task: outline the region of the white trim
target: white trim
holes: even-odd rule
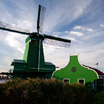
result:
[[[76,82],[80,83],[79,80],[84,80],[84,86],[85,84],[85,78],[78,78],[78,81]]]
[[[51,79],[53,78],[54,73],[62,69],[56,70],[56,68],[55,66],[55,70],[52,74]],[[57,79],[57,78],[56,77],[56,79]]]
[[[64,83],[64,80],[69,80],[69,84],[70,82],[70,78],[64,78],[63,81]]]
[[[39,40],[39,44],[38,55],[38,70],[39,72],[40,64],[40,52],[41,44],[41,40]]]

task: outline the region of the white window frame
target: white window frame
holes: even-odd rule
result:
[[[64,80],[69,80],[69,84],[70,82],[70,78],[64,78],[63,81],[65,84]]]
[[[78,83],[80,83],[79,80],[84,80],[84,86],[85,84],[85,78],[78,78]]]

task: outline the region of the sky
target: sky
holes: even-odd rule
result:
[[[104,0],[0,0],[0,21],[4,22],[13,26],[19,27],[21,29],[25,29],[30,31],[31,32],[36,32],[37,19],[38,9],[38,5],[40,4],[46,7],[45,19],[44,20],[43,33],[49,35],[56,36],[61,38],[70,39],[71,41],[70,48],[60,47],[44,44],[44,49],[45,61],[47,62],[51,62],[57,66],[60,68],[58,69],[65,67],[68,63],[70,59],[70,55],[78,55],[79,62],[82,64],[97,68],[101,71],[104,72]],[[22,35],[17,33],[8,32],[6,31],[0,30],[0,72],[7,72],[9,69],[13,69],[12,65],[11,67],[11,62],[15,59],[23,59],[23,57],[25,46],[25,40],[27,36]],[[94,64],[98,63],[98,65]]]

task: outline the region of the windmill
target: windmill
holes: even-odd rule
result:
[[[38,12],[37,27],[37,32],[35,32],[31,33],[26,30],[15,27],[12,26],[3,22],[0,22],[0,29],[2,30],[18,33],[25,35],[29,35],[28,36],[25,41],[26,43],[26,44],[23,60],[20,60],[14,59],[12,63],[11,64],[13,67],[14,65],[13,73],[11,70],[7,73],[1,73],[3,74],[12,75],[14,79],[15,78],[19,78],[17,77],[23,78],[32,77],[49,78],[51,78],[52,73],[54,72],[56,67],[55,66],[55,65],[49,62],[45,62],[44,57],[43,46],[43,42],[46,43],[53,45],[55,45],[55,44],[59,46],[65,47],[69,47],[71,40],[60,38],[44,34],[42,34],[43,23],[44,19],[45,12],[46,8],[40,5],[39,6]]]

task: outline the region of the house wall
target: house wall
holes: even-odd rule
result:
[[[58,70],[55,72],[54,73],[52,77],[58,79],[63,80],[67,78],[70,79],[70,83],[77,82],[80,80],[78,79],[82,79],[86,82],[83,83],[91,82],[95,81],[94,80],[99,78],[98,75],[94,70],[81,66],[78,60],[78,56],[76,55],[74,56],[70,56],[70,61],[67,66],[59,70]]]

